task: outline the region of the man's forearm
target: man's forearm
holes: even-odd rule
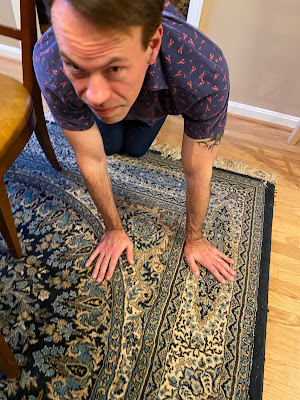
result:
[[[92,127],[84,132],[80,131],[71,131],[63,129],[64,134],[72,146],[75,152],[78,165],[81,171],[90,194],[104,221],[106,230],[101,237],[99,243],[86,262],[85,266],[90,267],[94,260],[97,260],[93,268],[92,277],[101,283],[105,279],[110,280],[121,254],[126,250],[127,260],[132,266],[134,262],[133,249],[133,244],[124,229],[117,211],[115,203],[111,184],[107,169],[107,161],[104,149],[102,138],[96,123]]]
[[[202,229],[204,220],[206,215],[210,197],[211,189],[211,174],[207,173],[206,176],[200,176],[196,174],[185,174],[186,184],[186,213],[187,217],[186,226],[186,238],[188,241],[195,240],[199,239],[203,237]]]
[[[186,212],[187,216],[186,231],[186,243],[184,253],[191,270],[195,277],[199,277],[199,264],[208,269],[221,283],[225,283],[225,279],[232,281],[234,280],[235,271],[229,267],[227,263],[234,264],[234,261],[225,254],[210,244],[208,240],[203,235],[203,224],[208,208],[211,191],[211,181],[213,164],[218,150],[218,146],[221,136],[221,132],[218,137],[205,140],[194,140],[185,136],[183,137],[182,160],[186,182]]]
[[[186,211],[187,215],[186,232],[187,241],[191,241],[201,239],[203,235],[202,229],[208,206],[211,192],[211,182],[213,165],[218,149],[218,145],[220,141],[221,134],[216,138],[211,138],[203,140],[195,140],[184,135],[183,139],[182,154],[182,161],[185,174],[186,186]]]
[[[123,227],[116,207],[111,184],[106,165],[106,160],[90,162],[86,163],[85,160],[77,159],[78,164],[81,171],[90,194],[94,202],[104,221],[106,230],[123,229]]]

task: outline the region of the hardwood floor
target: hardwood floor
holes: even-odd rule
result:
[[[292,131],[292,129],[232,115],[229,115],[224,137],[220,145],[219,156],[246,163],[251,168],[257,168],[278,174],[276,189],[272,236],[272,245],[270,271],[269,304],[263,400],[293,400],[300,399],[300,234],[300,141],[294,146],[286,144],[287,139]],[[182,117],[169,117],[158,137],[158,143],[166,143],[174,147],[181,146],[183,122]],[[21,69],[19,63],[0,58],[0,71],[21,79]]]

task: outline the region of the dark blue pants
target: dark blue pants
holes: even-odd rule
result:
[[[102,138],[106,155],[111,155],[117,153],[126,153],[131,156],[135,157],[139,157],[146,153],[160,130],[167,116],[162,117],[154,126],[150,126],[143,122],[138,120],[126,120],[113,124],[106,124],[101,121],[95,116],[95,119],[100,131]]]

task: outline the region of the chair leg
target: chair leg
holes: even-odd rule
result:
[[[0,201],[0,232],[2,233],[3,237],[7,244],[13,256],[18,259],[22,258],[22,253],[18,237],[16,228],[14,222],[13,216],[10,205],[3,179],[1,176],[0,181],[0,194],[1,192]]]
[[[19,366],[16,361],[12,351],[6,342],[1,332],[0,333],[0,371],[8,377],[14,379],[20,379],[21,374]]]
[[[290,136],[287,141],[288,144],[295,145],[300,137],[300,119],[297,125]]]
[[[44,114],[40,90],[36,81],[35,76],[34,76],[33,80],[34,78],[32,93],[33,102],[36,116],[36,123],[35,132],[38,140],[46,156],[53,167],[55,169],[59,171],[63,170],[57,160],[55,153],[51,144],[46,124]]]

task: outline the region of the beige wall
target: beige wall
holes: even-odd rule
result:
[[[11,0],[0,0],[0,24],[7,25],[12,27],[16,27],[15,17]],[[20,48],[20,44],[17,40],[5,37],[0,35],[0,43],[3,44]]]
[[[300,116],[300,0],[204,0],[204,5],[200,23],[200,29],[220,46],[223,51],[229,65],[231,84],[231,93],[230,100],[236,102],[295,116]]]

